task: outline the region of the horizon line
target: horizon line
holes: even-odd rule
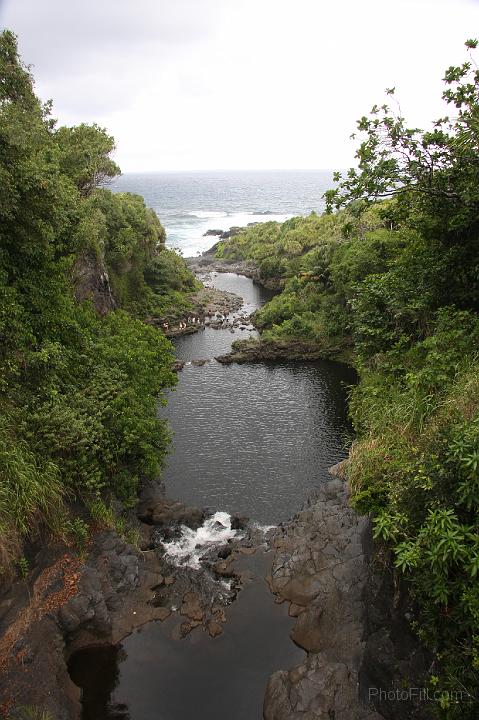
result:
[[[140,174],[181,173],[201,173],[242,172],[325,172],[342,172],[348,168],[261,168],[205,168],[203,169],[171,169],[149,170],[126,170],[121,172],[120,175],[133,174]]]

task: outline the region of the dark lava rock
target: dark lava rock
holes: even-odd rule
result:
[[[208,229],[203,235],[204,237],[211,236],[221,236],[224,231],[220,229]]]
[[[225,560],[231,555],[232,551],[232,547],[230,546],[226,546],[222,548],[217,553],[219,558]]]
[[[288,340],[276,340],[249,339],[235,342],[231,352],[225,355],[214,357],[217,361],[223,364],[240,363],[251,363],[284,360],[299,360],[314,361],[320,359],[337,359],[343,356],[344,348],[328,348],[311,341],[294,339]]]
[[[205,513],[203,510],[185,505],[179,501],[169,499],[162,497],[154,497],[140,502],[137,512],[137,517],[143,522],[150,525],[168,526],[178,524],[186,525],[192,529],[196,529],[201,526],[205,518]]]
[[[234,530],[245,530],[248,524],[249,520],[248,516],[238,515],[231,515],[231,528]]]
[[[177,360],[175,360],[174,365],[173,363],[172,369],[174,372],[178,372],[182,371],[185,365],[185,361]]]
[[[428,710],[408,702],[378,702],[375,707],[369,696],[369,687],[389,691],[402,688],[405,681],[422,688],[428,666],[422,649],[405,621],[405,606],[397,606],[397,589],[392,578],[377,577],[373,564],[373,549],[369,519],[357,514],[349,505],[348,483],[344,479],[344,464],[333,468],[334,478],[321,484],[302,510],[290,522],[278,527],[272,541],[276,553],[269,582],[271,589],[279,598],[290,602],[289,615],[298,618],[291,634],[293,641],[308,653],[303,662],[291,670],[274,672],[268,683],[264,704],[265,720],[380,720],[402,720],[426,718]]]

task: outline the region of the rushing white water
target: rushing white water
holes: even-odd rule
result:
[[[162,543],[166,554],[175,564],[190,567],[196,569],[200,568],[202,556],[214,546],[222,545],[230,539],[238,536],[238,532],[231,528],[231,516],[225,512],[217,512],[206,520],[196,531],[184,525],[181,529],[181,536],[176,540]]]

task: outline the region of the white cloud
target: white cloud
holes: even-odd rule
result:
[[[382,101],[384,88],[395,84],[404,114],[416,125],[423,125],[443,111],[440,100],[444,67],[464,60],[463,42],[479,28],[479,3],[469,0],[337,0],[333,3],[322,0],[90,0],[67,2],[57,0],[4,0],[0,20],[18,33],[25,62],[33,63],[39,93],[45,98],[53,96],[55,112],[62,122],[75,123],[95,120],[108,127],[118,142],[118,161],[124,170],[344,167],[352,163],[355,144],[348,140],[358,117],[367,112],[373,103]]]

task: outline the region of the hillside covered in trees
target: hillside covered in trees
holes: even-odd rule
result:
[[[358,165],[327,194],[327,214],[257,225],[218,245],[217,257],[224,261],[253,260],[262,279],[278,278],[283,291],[257,313],[256,322],[263,335],[257,346],[308,339],[328,357],[349,359],[357,366],[361,381],[352,392],[351,411],[357,433],[348,464],[354,505],[360,512],[372,514],[374,534],[381,545],[384,559],[392,564],[418,605],[412,622],[420,638],[429,646],[434,659],[430,676],[431,688],[444,691],[435,709],[442,718],[476,718],[479,708],[479,175],[479,72],[472,56],[477,41],[466,42],[472,59],[446,71],[444,97],[452,114],[435,122],[429,132],[412,129],[388,106],[376,107],[357,124],[363,138],[357,153]],[[467,701],[455,703],[453,692],[467,693]]]
[[[156,474],[166,452],[169,436],[165,422],[157,418],[157,399],[176,382],[172,366],[172,347],[161,331],[143,322],[189,308],[189,294],[198,284],[179,256],[164,247],[165,233],[155,213],[146,208],[142,197],[126,193],[113,194],[105,184],[120,171],[111,157],[115,142],[99,126],[57,127],[48,104],[42,105],[34,93],[32,76],[19,60],[15,35],[5,30],[0,39],[0,434],[0,571],[5,574],[18,564],[25,572],[24,540],[32,541],[50,532],[81,545],[86,540],[91,521],[101,524],[116,522],[111,506],[114,497],[127,506],[135,497],[140,477]]]

